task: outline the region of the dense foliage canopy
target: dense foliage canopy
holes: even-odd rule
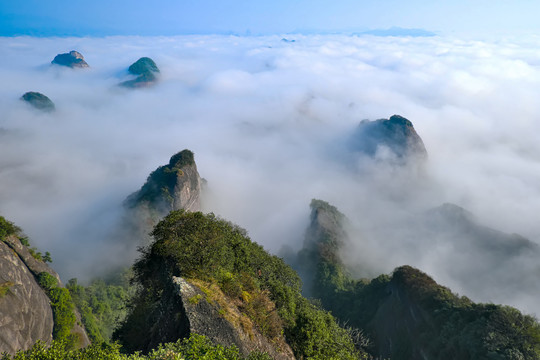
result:
[[[175,343],[169,343],[165,344],[145,355],[137,353],[128,355],[120,352],[120,346],[117,344],[94,344],[84,349],[72,350],[66,350],[66,346],[64,342],[56,341],[50,347],[46,346],[42,343],[38,343],[30,349],[26,351],[20,351],[16,354],[12,356],[8,355],[3,355],[1,360],[197,360],[201,359],[210,360],[270,360],[269,357],[263,354],[254,353],[247,357],[242,357],[236,347],[225,347],[213,344],[203,336],[193,334],[189,339],[180,340]]]
[[[110,342],[113,332],[121,321],[123,321],[127,313],[126,303],[133,292],[128,280],[129,270],[112,279],[96,279],[92,281],[86,286],[80,285],[76,279],[69,280],[66,286],[70,293],[81,315],[81,318],[90,339],[93,343]]]
[[[324,212],[325,225],[312,221],[305,247],[300,253],[300,259],[310,262],[314,274],[312,281],[313,295],[320,299],[324,308],[331,311],[339,319],[354,327],[366,330],[368,335],[374,342],[368,350],[375,356],[383,356],[398,360],[418,357],[420,353],[431,359],[540,359],[540,325],[533,317],[524,315],[512,307],[490,304],[477,304],[464,297],[459,297],[424,273],[409,266],[403,266],[396,269],[391,276],[383,275],[369,281],[353,279],[340,259],[340,244],[347,240],[343,231],[345,218],[337,209],[322,201],[313,201],[312,206],[312,220],[318,220]]]
[[[153,234],[155,241],[142,251],[142,256],[134,265],[135,280],[140,286],[140,291],[134,301],[131,314],[118,333],[118,337],[129,348],[130,344],[145,340],[137,338],[136,332],[150,320],[144,318],[152,312],[154,308],[159,307],[164,289],[172,276],[179,276],[191,279],[199,279],[218,284],[224,293],[233,299],[243,302],[243,308],[263,333],[270,337],[283,332],[298,359],[356,359],[362,356],[356,349],[348,332],[338,326],[334,318],[328,313],[301,296],[301,283],[297,274],[280,258],[270,255],[259,245],[251,241],[243,229],[212,214],[179,210],[172,212],[154,228]],[[251,299],[262,298],[262,294],[276,306],[278,317],[259,316],[268,312],[273,307],[261,306],[250,312]]]

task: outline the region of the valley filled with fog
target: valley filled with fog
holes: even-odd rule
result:
[[[453,238],[417,229],[416,216],[445,203],[453,203],[471,212],[479,224],[510,234],[516,233],[537,244],[540,240],[540,144],[538,140],[540,75],[539,38],[476,41],[442,37],[393,37],[322,35],[281,37],[193,36],[168,37],[38,38],[26,37],[0,38],[0,168],[0,214],[22,227],[35,245],[53,254],[54,266],[65,280],[75,276],[85,280],[119,264],[128,265],[137,256],[136,245],[126,248],[129,239],[114,238],[123,213],[122,200],[141,187],[149,174],[179,150],[192,149],[200,175],[208,182],[203,194],[203,208],[247,229],[251,238],[273,253],[301,248],[309,218],[309,203],[313,197],[330,202],[350,219],[353,244],[344,260],[353,267],[360,265],[358,276],[375,276],[407,263],[432,275],[441,284],[476,301],[511,304],[528,313],[539,314],[537,277],[540,261],[536,256],[521,256],[488,279],[460,269],[497,268],[498,257],[473,257],[462,248],[453,246]],[[410,119],[425,144],[429,158],[418,166],[400,166],[382,149],[373,159],[353,153],[349,146],[359,122],[391,117],[395,113]],[[159,82],[151,87],[134,90],[117,86],[129,78],[127,67],[143,55],[151,57],[160,69]],[[90,67],[86,69],[63,68],[49,64],[56,54],[74,50],[81,51]],[[18,100],[26,91],[39,91],[55,102],[56,112],[43,113]],[[514,268],[530,269],[529,278],[515,284],[512,276],[504,276]]]

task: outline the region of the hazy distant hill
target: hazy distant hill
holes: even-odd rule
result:
[[[351,241],[345,230],[347,219],[336,208],[321,200],[314,200],[311,205],[311,222],[306,234],[304,248],[299,252],[296,265],[302,274],[311,271],[313,275],[306,280],[310,286],[312,296],[321,300],[323,305],[342,321],[364,330],[372,343],[367,348],[372,355],[395,359],[477,359],[481,358],[536,359],[540,356],[540,326],[534,318],[522,315],[519,311],[511,307],[488,304],[476,304],[464,297],[458,297],[449,289],[439,285],[426,274],[410,266],[399,267],[390,275],[383,275],[371,280],[354,280],[341,260],[340,253],[347,242]],[[509,248],[530,246],[525,240],[506,244]],[[451,213],[461,219],[461,215],[452,210]],[[485,229],[494,235],[498,233]],[[472,227],[481,232],[482,228]],[[474,277],[473,271],[469,276]]]

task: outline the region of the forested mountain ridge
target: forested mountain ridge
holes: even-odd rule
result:
[[[26,241],[18,229],[8,221],[2,221],[2,255],[8,266],[23,267],[13,259],[12,251],[32,273],[29,279],[40,285],[41,302],[50,302],[52,311],[46,315],[31,314],[28,322],[48,346],[51,332],[56,340],[48,350],[39,345],[20,357],[58,351],[56,358],[123,358],[117,345],[110,345],[111,338],[120,342],[123,352],[142,351],[145,355],[131,355],[133,359],[161,359],[169,355],[195,359],[206,354],[214,354],[208,358],[291,359],[366,359],[370,357],[400,359],[540,359],[540,327],[535,319],[507,306],[475,303],[436,283],[430,276],[410,266],[399,266],[389,275],[381,275],[372,279],[357,279],[342,257],[354,239],[350,234],[351,223],[337,208],[321,200],[312,200],[310,220],[303,247],[292,261],[298,274],[279,257],[271,255],[248,237],[244,229],[214,215],[200,212],[201,182],[192,152],[184,149],[150,174],[145,184],[125,200],[127,233],[136,227],[140,233],[130,233],[131,248],[144,243],[139,258],[132,267],[132,284],[128,287],[125,276],[121,282],[96,280],[86,287],[75,280],[68,281],[69,291],[62,287],[57,274],[42,262],[51,254],[42,255],[22,242]],[[524,253],[534,253],[538,247],[526,239],[480,226],[467,211],[454,205],[446,204],[426,212],[416,221],[422,234],[434,235],[426,246],[446,241],[454,247],[497,260],[501,267],[510,265]],[[422,143],[408,119],[393,115],[390,119],[360,124],[362,141],[373,141],[371,148],[353,150],[396,165],[407,166],[412,159],[423,161],[427,155]],[[82,351],[69,350],[80,340],[74,328],[82,321],[94,344]],[[34,344],[36,337],[26,337],[7,350],[12,353]],[[0,287],[7,299],[15,293],[12,280],[8,279]],[[379,149],[389,148],[394,155],[380,158]],[[152,229],[152,240],[138,236]],[[74,302],[82,314],[81,321],[73,310]],[[44,325],[37,321],[40,316],[46,320]]]
[[[455,295],[449,289],[438,284],[426,274],[410,266],[399,267],[390,275],[382,275],[372,280],[356,280],[351,277],[346,267],[340,260],[340,247],[349,240],[344,234],[345,216],[334,207],[320,200],[315,200],[311,203],[312,221],[308,230],[304,249],[298,254],[301,260],[308,251],[312,256],[311,268],[316,269],[312,281],[313,296],[320,299],[324,307],[329,310],[339,319],[364,330],[372,342],[369,350],[372,355],[395,359],[476,359],[480,358],[495,359],[538,359],[540,355],[540,324],[532,317],[524,315],[514,308],[499,305],[474,303],[467,298]]]
[[[244,330],[255,329],[276,346],[285,339],[297,358],[355,359],[363,356],[361,351],[356,350],[352,339],[347,331],[339,327],[332,316],[311,303],[300,295],[300,281],[296,273],[279,258],[268,254],[264,249],[249,239],[243,229],[213,215],[180,210],[172,212],[156,226],[153,232],[154,242],[143,250],[141,258],[134,264],[135,280],[140,290],[133,300],[131,313],[119,329],[116,336],[128,349],[149,351],[161,339],[167,341],[187,335],[190,324],[186,323],[185,311],[179,301],[170,301],[178,292],[174,287],[175,277],[187,278],[187,284],[195,284],[206,295],[204,299],[195,295],[186,301],[207,302],[227,319],[232,317],[231,312],[241,312],[240,323]],[[232,310],[222,303],[216,302],[210,293],[223,292],[228,302],[238,310]],[[167,326],[157,328],[153,325],[157,322]]]

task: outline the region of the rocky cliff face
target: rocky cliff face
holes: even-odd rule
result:
[[[128,196],[124,203],[129,212],[128,217],[132,223],[131,228],[137,228],[142,236],[146,236],[157,222],[171,211],[182,209],[189,211],[199,211],[201,207],[201,187],[202,181],[197,169],[193,153],[189,150],[184,150],[171,157],[168,164],[159,167],[150,174],[146,182],[140,190]]]
[[[27,246],[23,245],[17,236],[13,235],[3,236],[0,243],[0,353],[4,351],[12,353],[22,349],[29,349],[38,339],[49,344],[53,338],[54,318],[50,300],[46,293],[36,281],[40,274],[47,273],[61,286],[61,282],[57,273],[44,262],[35,258]],[[75,311],[77,321],[70,331],[77,339],[76,347],[84,347],[91,344],[84,328],[80,324],[80,315]]]
[[[281,335],[278,339],[270,340],[263,335],[246,315],[241,313],[234,301],[221,292],[216,285],[195,280],[189,281],[180,277],[171,276],[166,284],[160,297],[160,304],[148,315],[152,320],[152,326],[147,329],[148,324],[142,324],[133,330],[145,333],[144,339],[137,340],[138,350],[148,351],[165,342],[174,342],[193,333],[206,336],[214,343],[226,346],[236,345],[243,355],[247,356],[254,351],[266,352],[276,359],[280,360],[295,359],[294,354]],[[133,340],[136,335],[124,332],[122,336],[123,341]]]
[[[125,205],[130,208],[145,206],[163,216],[173,210],[184,209],[188,211],[200,211],[201,181],[194,158],[194,154],[189,150],[184,150],[171,157],[167,165],[161,166],[151,173],[145,183],[140,190],[130,195],[125,201]]]
[[[13,353],[21,349],[28,349],[38,340],[48,344],[52,341],[53,315],[47,296],[37,283],[33,274],[19,256],[7,243],[0,241],[0,353],[4,352]]]
[[[369,156],[392,161],[398,163],[404,163],[413,160],[422,160],[427,158],[427,152],[422,140],[415,130],[411,121],[399,115],[394,115],[387,119],[382,119],[374,121],[362,121],[351,138],[349,144],[350,149],[354,152],[362,153]]]
[[[176,293],[182,301],[183,310],[187,321],[190,333],[195,333],[206,336],[213,342],[227,346],[236,345],[242,354],[246,356],[252,352],[256,351],[268,353],[273,359],[280,360],[295,359],[294,355],[291,349],[282,336],[271,341],[263,335],[260,332],[247,316],[243,315],[235,305],[233,301],[226,301],[225,295],[220,291],[213,289],[214,300],[200,287],[179,277],[173,277],[172,281],[175,286]]]

